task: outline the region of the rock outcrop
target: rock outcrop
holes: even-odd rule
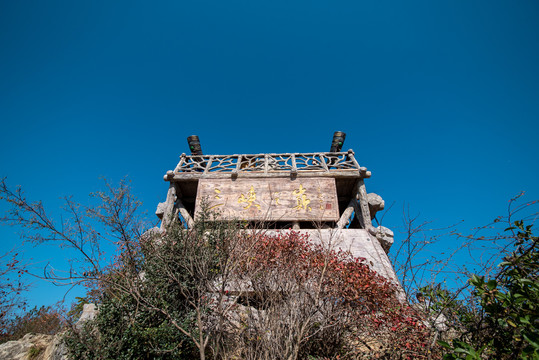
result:
[[[84,322],[94,319],[98,312],[96,305],[92,303],[88,304],[84,304],[82,313],[79,319],[75,325],[76,329],[81,329],[83,326]]]
[[[377,212],[383,210],[385,207],[385,202],[380,195],[379,195],[375,193],[370,193],[368,194],[367,194],[369,210],[371,218],[371,220],[375,218]]]
[[[21,339],[14,341],[10,341],[0,345],[0,359],[7,360],[67,360],[66,350],[62,340],[62,334],[52,335],[37,334],[33,333],[28,333]]]
[[[375,228],[373,227],[369,228],[369,233],[377,238],[385,252],[388,253],[390,249],[394,242],[394,233],[388,228],[383,226],[379,226]]]

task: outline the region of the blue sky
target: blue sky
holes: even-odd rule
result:
[[[72,194],[79,202],[88,203],[88,193],[102,188],[101,176],[117,182],[126,175],[151,218],[158,202],[165,200],[167,186],[161,176],[176,165],[180,154],[187,151],[186,136],[199,134],[205,154],[328,151],[334,130],[348,133],[344,149],[353,148],[360,163],[373,173],[366,190],[379,193],[393,207],[383,222],[397,232],[404,203],[442,227],[464,219],[464,229],[484,224],[504,213],[508,199],[524,189],[528,200],[537,199],[539,110],[539,4],[535,1],[234,1],[86,1],[0,1],[0,176],[7,176],[9,185],[23,185],[29,198],[40,199],[59,217],[60,196]],[[65,291],[36,283],[30,298],[33,304],[50,303]],[[68,257],[54,248],[29,250],[27,255],[39,263]],[[5,251],[18,243],[17,231],[2,226],[0,250]]]

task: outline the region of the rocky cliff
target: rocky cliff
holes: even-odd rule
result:
[[[63,334],[51,335],[47,335],[30,333],[18,340],[14,341],[10,341],[0,345],[0,359],[5,360],[67,360],[65,348],[61,340]]]

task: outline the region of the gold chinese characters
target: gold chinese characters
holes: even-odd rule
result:
[[[311,201],[311,200],[307,198],[306,191],[306,190],[301,183],[298,189],[294,190],[292,194],[296,197],[296,201],[297,205],[293,208],[296,210],[306,210],[311,211],[312,209],[309,205]]]
[[[248,204],[242,209],[249,209],[252,205],[260,209],[260,205],[254,203],[256,200],[256,193],[252,184],[248,193],[247,192],[247,197],[243,194],[242,193],[238,199],[238,204],[244,203]]]

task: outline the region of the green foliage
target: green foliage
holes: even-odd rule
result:
[[[159,264],[160,257],[158,253],[151,253],[151,248],[142,246],[140,259],[138,264],[131,263],[125,259],[106,276],[96,318],[83,324],[82,328],[69,331],[65,339],[72,359],[117,359],[121,360],[136,359],[177,359],[193,357],[194,345],[190,339],[178,331],[171,321],[175,321],[189,328],[188,323],[193,317],[185,298],[178,289],[169,283],[169,278],[159,277],[159,267],[166,264]],[[138,294],[131,293],[130,282],[137,282],[142,275],[147,286],[141,285]],[[172,320],[158,309],[171,309]],[[187,287],[193,284],[183,283]],[[168,248],[171,254],[175,252]]]
[[[27,203],[21,191],[11,192],[1,181],[0,194],[14,206],[10,221],[36,232],[26,238],[33,243],[53,242],[80,252],[82,269],[72,269],[68,283],[85,283],[90,290],[85,298],[80,298],[67,317],[78,318],[86,301],[99,304],[96,319],[78,323],[64,335],[72,359],[252,359],[353,359],[376,358],[399,359],[437,359],[445,349],[444,359],[539,359],[538,310],[539,299],[537,238],[532,235],[531,228],[518,221],[506,231],[513,232],[515,251],[505,258],[495,279],[473,276],[469,283],[475,288],[472,300],[467,303],[461,296],[437,285],[419,289],[426,299],[411,307],[397,301],[395,288],[384,279],[377,276],[363,260],[318,245],[294,232],[273,236],[254,231],[243,231],[247,224],[218,221],[211,212],[203,212],[192,228],[184,229],[175,218],[165,232],[150,231],[141,236],[142,225],[135,214],[139,205],[124,182],[119,188],[93,194],[103,205],[84,208],[66,198],[70,221],[65,220],[58,226],[46,214],[41,203]],[[36,308],[11,323],[10,336],[19,337],[28,332],[55,333],[62,327],[61,317],[50,308]],[[112,265],[105,266],[100,243],[108,240],[117,245],[118,255]],[[452,341],[436,341],[444,331],[436,329],[438,316],[443,316],[452,333]],[[15,256],[8,263],[8,273],[24,271]],[[18,283],[9,283],[3,297],[21,289]],[[407,269],[417,272],[411,261],[417,250],[412,246]],[[57,281],[67,281],[50,272],[45,277]],[[8,313],[0,307],[0,321]]]
[[[41,347],[32,346],[29,350],[28,353],[28,359],[31,360],[35,359],[36,358],[42,353],[44,349]]]
[[[179,334],[162,315],[154,311],[143,311],[137,308],[136,302],[129,295],[120,298],[106,297],[98,309],[99,313],[95,320],[82,323],[79,329],[69,330],[65,337],[65,341],[68,348],[70,359],[116,359],[120,360],[137,359],[171,359],[192,358],[191,354],[192,346],[187,339]]]
[[[444,357],[445,360],[461,359],[470,360],[479,360],[482,358],[481,355],[485,347],[485,346],[479,350],[477,350],[471,345],[463,341],[457,340],[453,340],[451,345],[448,343],[443,341],[439,341],[439,344],[445,348],[450,350],[450,353],[446,354]]]
[[[450,344],[441,342],[440,344],[450,350],[444,359],[478,359],[483,356],[499,359],[539,359],[539,258],[538,237],[532,235],[532,225],[526,225],[521,221],[515,221],[514,226],[505,230],[514,232],[516,250],[504,258],[497,275],[494,279],[486,279],[482,276],[475,275],[470,279],[470,283],[475,289],[474,295],[481,308],[481,316],[474,321],[464,322],[467,330],[460,339],[454,341]]]
[[[142,237],[137,244],[130,244],[133,257],[127,258],[123,253],[116,264],[102,280],[102,295],[96,318],[67,333],[66,342],[72,359],[181,359],[204,358],[225,359],[234,356],[245,359],[272,358],[302,359],[311,356],[327,359],[340,355],[342,359],[357,358],[356,344],[378,336],[383,337],[384,349],[376,349],[377,354],[399,354],[410,360],[424,348],[425,328],[410,310],[398,303],[394,287],[386,280],[375,274],[363,261],[343,252],[332,252],[295,233],[279,236],[241,232],[241,224],[210,219],[198,222],[189,231],[173,224],[164,236]],[[240,291],[238,279],[254,290]]]
[[[458,294],[444,287],[440,284],[423,286],[419,290],[418,299],[422,308],[428,315],[430,319],[435,319],[443,315],[444,319],[445,325],[453,329],[464,330],[463,324],[467,324],[475,321],[477,308],[474,305],[459,297]]]
[[[71,309],[67,314],[70,318],[75,320],[79,319],[82,314],[83,310],[85,304],[90,303],[90,301],[88,301],[88,297],[76,297],[76,302],[72,305]]]
[[[192,230],[184,230],[177,222],[167,229],[166,235],[144,236],[125,245],[131,250],[120,254],[114,266],[100,280],[101,296],[98,300],[99,306],[96,318],[68,332],[66,342],[72,359],[191,359],[197,357],[198,349],[194,340],[199,338],[200,328],[197,318],[197,311],[204,313],[209,306],[208,284],[215,283],[216,278],[223,275],[229,251],[228,242],[234,235],[237,229],[236,224],[214,221],[198,221]],[[74,310],[82,308],[84,298]]]

